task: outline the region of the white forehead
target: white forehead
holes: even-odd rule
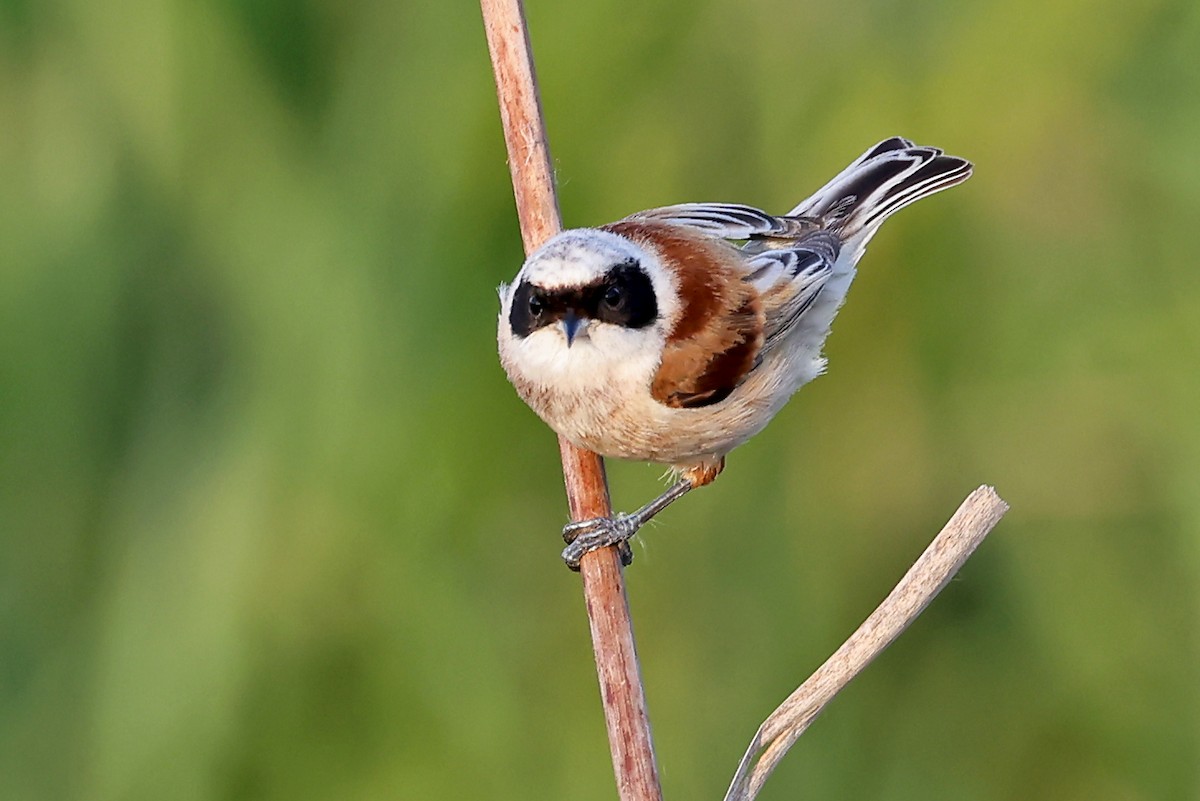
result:
[[[603,276],[615,265],[632,260],[642,262],[648,256],[643,249],[624,237],[608,232],[595,229],[576,229],[563,232],[553,237],[529,257],[521,272],[521,278],[546,289],[585,285]]]

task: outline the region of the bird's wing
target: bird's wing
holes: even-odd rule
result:
[[[819,223],[813,219],[801,217],[778,217],[747,205],[712,203],[687,203],[646,210],[630,216],[628,220],[655,222],[688,227],[712,236],[732,240],[794,239],[819,228]]]
[[[745,280],[754,285],[759,292],[764,311],[764,340],[760,358],[785,338],[795,328],[833,274],[841,243],[835,234],[819,230],[781,248],[760,251],[748,256],[747,263],[750,271]]]
[[[747,205],[712,203],[688,203],[652,209],[632,215],[628,220],[682,226],[717,238],[742,241],[744,280],[754,286],[761,298],[765,318],[763,346],[758,355],[758,361],[794,329],[832,274],[842,241],[835,233],[825,229],[822,219],[798,215],[776,216]]]

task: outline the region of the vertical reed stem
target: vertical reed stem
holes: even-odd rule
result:
[[[621,801],[661,801],[661,791],[620,559],[615,547],[587,553],[581,561],[581,574],[615,776]],[[480,0],[492,63],[524,247],[528,254],[562,228],[523,6],[520,0]],[[583,520],[612,514],[603,463],[598,455],[579,449],[560,437],[559,442],[566,491],[572,520]]]

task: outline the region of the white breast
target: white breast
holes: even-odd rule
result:
[[[824,362],[814,353],[802,353],[803,349],[778,348],[766,358],[728,398],[715,405],[689,409],[668,407],[653,399],[649,389],[658,366],[662,343],[661,334],[597,326],[590,338],[578,340],[568,349],[558,328],[551,326],[522,339],[499,336],[501,362],[521,397],[552,429],[578,445],[606,456],[682,466],[727,453],[763,429],[796,389],[820,373]]]

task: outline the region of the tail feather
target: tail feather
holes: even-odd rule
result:
[[[894,137],[875,145],[812,196],[797,206],[789,215],[822,219],[846,240],[856,240],[861,247],[890,215],[911,203],[966,180],[972,174],[972,163],[960,158],[946,155],[938,148],[917,146],[902,137]]]

